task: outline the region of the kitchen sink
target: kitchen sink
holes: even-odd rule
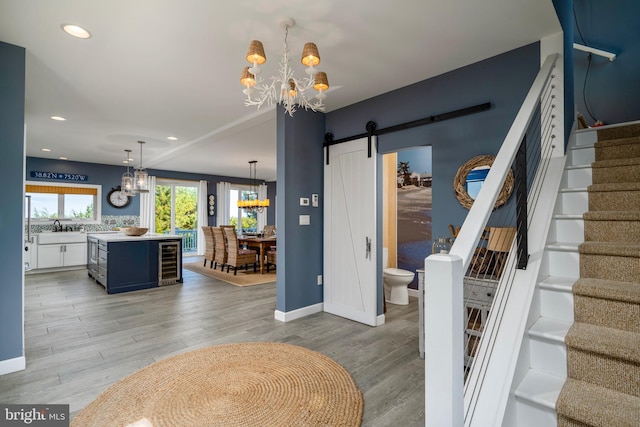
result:
[[[86,232],[43,232],[38,234],[38,244],[52,244],[75,243],[79,243],[86,242]]]

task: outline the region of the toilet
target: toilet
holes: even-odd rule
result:
[[[414,280],[415,273],[407,270],[392,268],[388,268],[388,248],[383,248],[383,281],[385,294],[385,298],[388,303],[400,305],[406,305],[409,303],[408,288],[408,284]]]

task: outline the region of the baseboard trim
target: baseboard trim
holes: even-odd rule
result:
[[[3,375],[19,371],[26,369],[26,358],[23,356],[21,356],[16,358],[0,361],[0,375]]]
[[[408,288],[408,294],[411,298],[412,297],[418,298],[419,296],[419,290],[417,289]]]
[[[275,319],[282,322],[287,322],[311,315],[316,313],[323,312],[323,303],[320,303],[308,306],[298,309],[287,312],[283,312],[275,309]]]
[[[380,315],[378,315],[376,319],[376,326],[380,326],[384,324],[385,324],[386,319],[384,314]]]

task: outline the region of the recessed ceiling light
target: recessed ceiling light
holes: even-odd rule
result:
[[[61,27],[65,32],[74,37],[82,39],[87,39],[91,37],[91,33],[87,30],[79,26],[71,24],[63,24]]]
[[[168,138],[167,136],[167,139],[173,141],[177,141],[178,139],[178,138],[173,136],[169,136]]]
[[[52,120],[61,121],[66,121],[66,118],[59,116],[52,116],[50,117]]]
[[[42,148],[41,151],[46,152],[51,152],[52,150],[48,148]]]
[[[60,156],[59,159],[62,160],[68,160],[68,158],[66,157]]]

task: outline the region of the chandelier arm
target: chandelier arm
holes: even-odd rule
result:
[[[275,95],[275,85],[276,81],[274,79],[270,85],[265,84],[258,88],[259,95],[256,99],[252,99],[248,96],[245,102],[245,106],[256,106],[259,108],[266,103],[270,105],[274,103]]]

